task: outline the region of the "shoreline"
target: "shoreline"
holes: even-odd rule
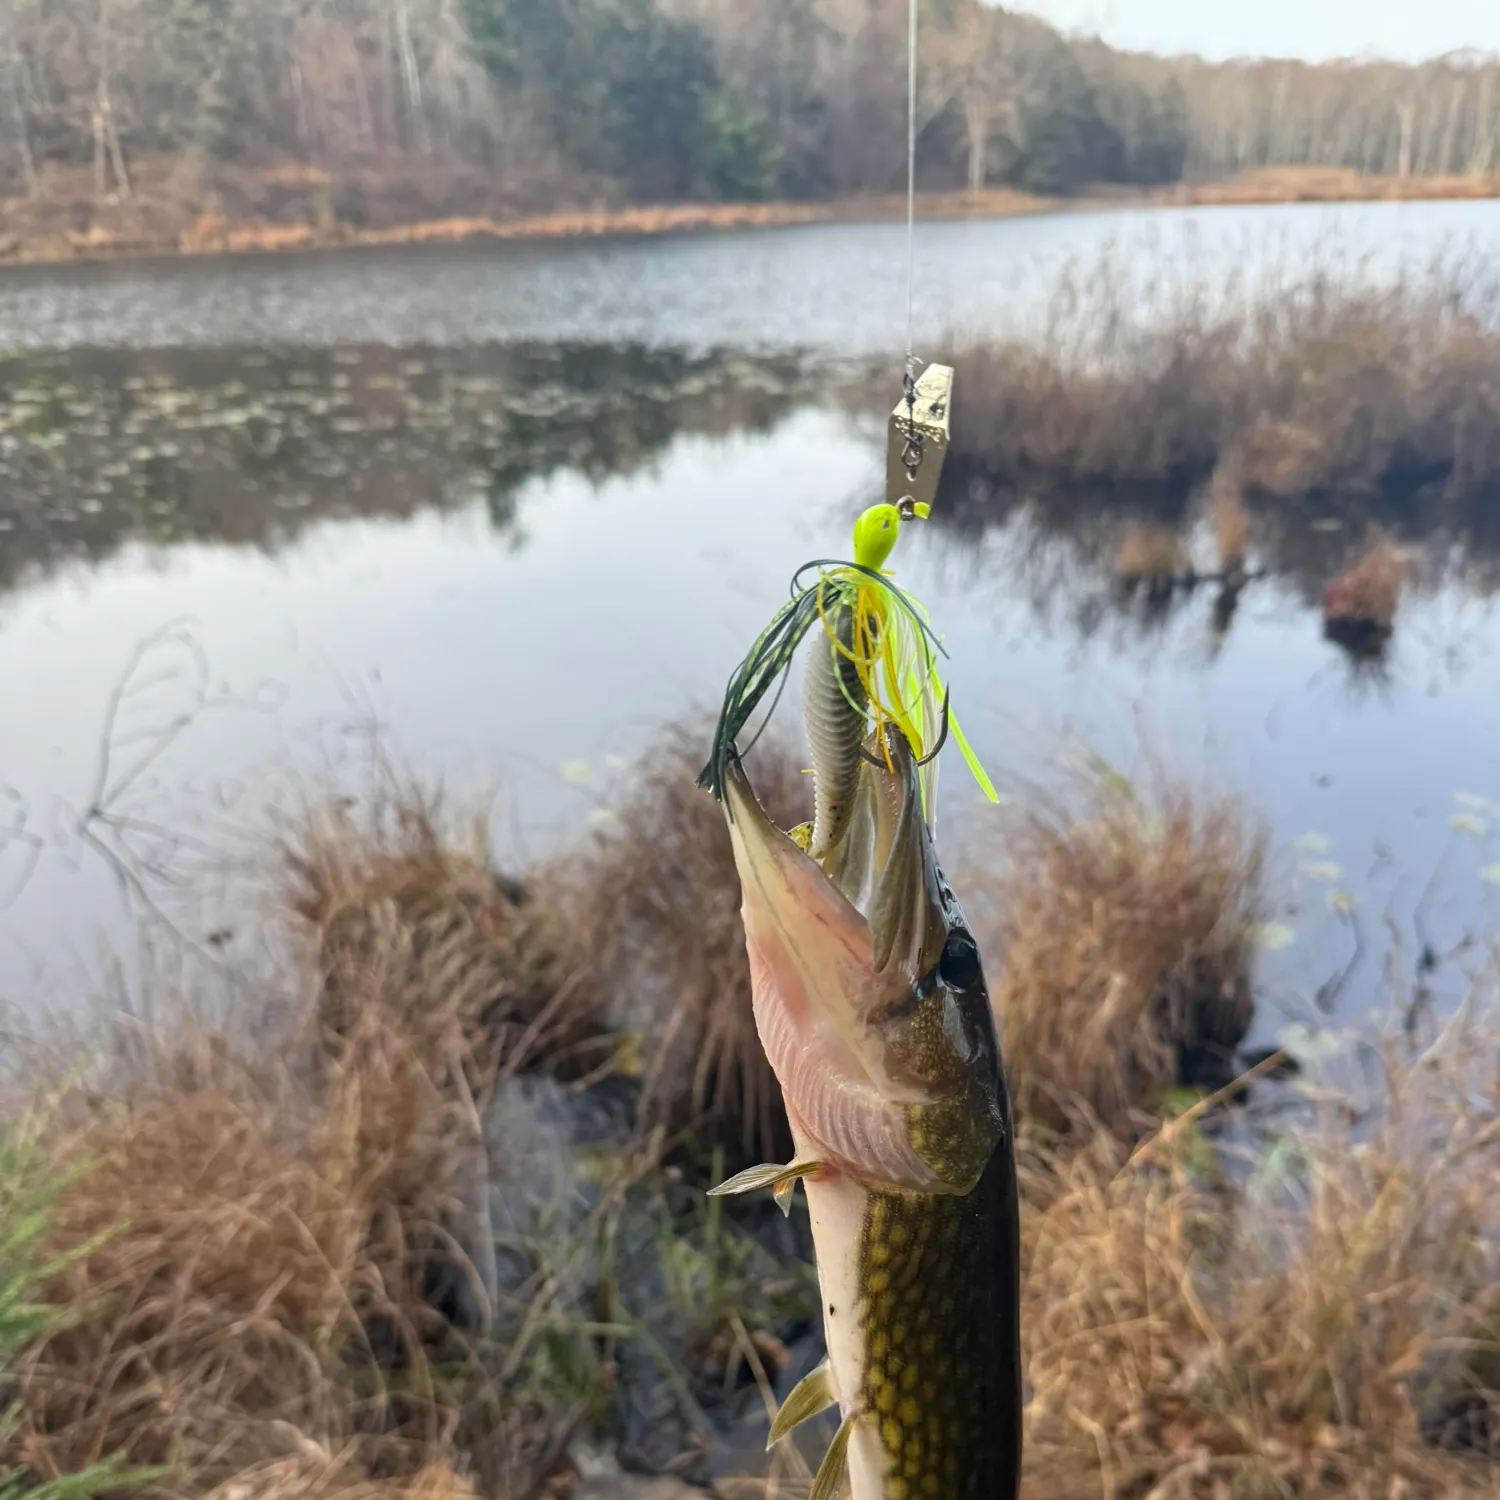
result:
[[[906,213],[905,195],[892,194],[820,202],[714,203],[561,210],[506,218],[460,215],[374,229],[201,216],[178,234],[117,233],[96,224],[86,232],[33,236],[0,233],[0,268],[369,248],[427,244],[457,244],[484,241],[537,242],[790,227],[834,223],[898,222]],[[1146,190],[1100,188],[1072,197],[1048,197],[1007,189],[919,194],[917,212],[921,221],[992,220],[1041,214],[1194,207],[1272,206],[1295,203],[1485,201],[1500,198],[1500,173],[1477,177],[1385,178],[1335,170],[1271,168],[1230,181],[1182,183]]]

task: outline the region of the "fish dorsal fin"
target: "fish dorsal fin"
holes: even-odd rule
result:
[[[804,1422],[820,1414],[834,1404],[836,1400],[829,1364],[827,1359],[802,1379],[787,1396],[772,1422],[767,1442],[768,1449]]]
[[[843,1496],[848,1475],[848,1448],[855,1419],[852,1414],[844,1419],[825,1456],[813,1481],[808,1500],[839,1500]]]
[[[714,1197],[738,1195],[769,1187],[784,1215],[790,1215],[793,1191],[798,1180],[821,1172],[821,1163],[802,1161],[786,1165],[766,1164],[747,1169],[709,1191],[707,1196]]]

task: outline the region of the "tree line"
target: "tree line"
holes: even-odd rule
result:
[[[474,165],[515,185],[518,201],[809,198],[892,191],[905,180],[906,0],[0,0],[0,186],[9,193],[45,194],[48,165],[91,166],[97,194],[129,198],[134,160],[168,153],[199,164],[288,158],[330,171],[395,155]],[[1416,66],[1168,59],[1116,51],[1095,40],[1066,38],[1036,17],[971,0],[924,0],[919,167],[926,188],[1004,186],[1063,193],[1090,183],[1157,184],[1283,164],[1318,164],[1405,175],[1500,171],[1500,60],[1462,54]]]

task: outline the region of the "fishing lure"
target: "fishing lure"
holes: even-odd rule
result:
[[[903,528],[901,507],[887,502],[867,509],[854,524],[852,562],[823,559],[805,564],[793,577],[791,596],[751,647],[728,684],[710,755],[697,784],[723,801],[726,767],[747,724],[769,696],[774,708],[799,648],[817,628],[803,703],[819,773],[814,794],[819,801],[809,842],[815,857],[823,858],[838,838],[857,756],[868,738],[888,771],[892,767],[890,734],[898,730],[921,764],[930,767],[950,732],[986,798],[998,802],[998,794],[953,714],[938,664],[945,652],[925,608],[893,583],[885,566]],[[931,776],[924,778],[924,813],[931,822]],[[912,513],[925,518],[930,507],[917,503]]]

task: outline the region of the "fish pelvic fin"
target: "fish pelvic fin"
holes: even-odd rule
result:
[[[819,1174],[822,1168],[820,1163],[804,1161],[786,1165],[764,1164],[742,1172],[709,1191],[709,1197],[733,1196],[771,1187],[776,1202],[784,1214],[789,1216],[796,1183],[803,1178]]]
[[[807,1500],[839,1500],[844,1494],[849,1471],[848,1450],[856,1416],[850,1414],[841,1424],[815,1476]]]
[[[767,1441],[768,1450],[798,1426],[823,1412],[836,1402],[829,1362],[825,1359],[821,1364],[802,1379],[790,1392],[773,1419]]]

